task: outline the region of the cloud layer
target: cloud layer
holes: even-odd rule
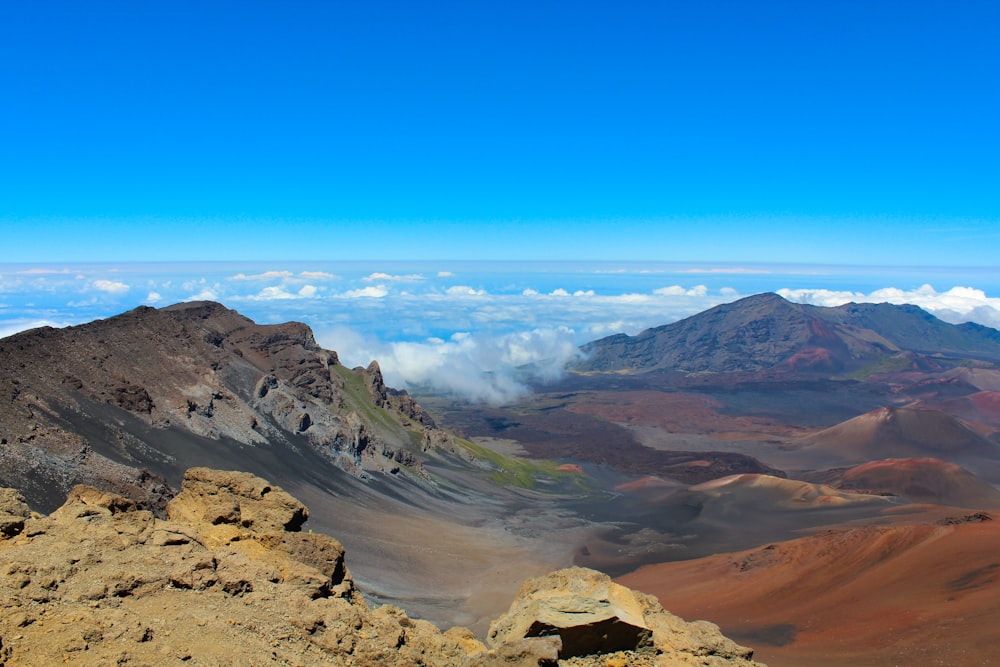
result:
[[[62,326],[110,316],[142,304],[160,306],[187,300],[217,300],[263,324],[299,319],[312,326],[321,345],[337,350],[346,363],[364,365],[377,358],[391,384],[453,392],[475,401],[502,402],[514,399],[532,378],[553,377],[574,357],[578,344],[620,332],[631,334],[692,315],[715,305],[764,291],[775,291],[791,301],[826,306],[865,301],[916,304],[950,323],[969,321],[1000,328],[1000,276],[997,272],[919,271],[912,275],[874,270],[771,267],[634,265],[612,266],[598,264],[560,265],[399,264],[385,263],[261,265],[0,266],[0,336],[43,324]],[[948,287],[938,290],[929,279]]]

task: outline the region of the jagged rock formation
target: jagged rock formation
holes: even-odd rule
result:
[[[669,325],[652,328],[633,336],[619,334],[588,343],[582,349],[587,358],[577,366],[584,371],[631,371],[674,370],[688,372],[752,372],[778,368],[801,372],[838,373],[876,363],[902,368],[941,363],[940,356],[979,358],[1000,361],[1000,331],[972,323],[950,325],[913,305],[852,304],[831,308],[792,303],[770,292],[727,303]]]
[[[335,352],[320,348],[306,324],[258,325],[236,312],[213,302],[193,302],[158,309],[142,307],[109,319],[63,329],[43,328],[16,334],[0,341],[0,484],[20,489],[34,506],[54,510],[74,484],[86,483],[124,495],[160,512],[186,467],[208,464],[230,467],[232,458],[245,459],[248,471],[263,472],[275,461],[298,456],[306,470],[329,464],[358,477],[381,473],[421,475],[420,452],[449,440],[411,397],[386,386],[377,364],[351,370],[341,364]]]
[[[751,665],[750,652],[723,638],[710,623],[687,624],[663,611],[653,599],[612,584],[603,575],[577,568],[528,582],[509,614],[497,622],[489,650],[462,627],[443,631],[390,606],[370,608],[355,589],[340,542],[325,535],[299,532],[308,509],[281,489],[249,473],[189,469],[180,494],[169,503],[164,521],[125,497],[78,485],[63,505],[47,517],[31,513],[19,493],[0,492],[0,606],[0,665],[46,665],[67,662],[80,665],[349,665],[491,667],[502,665],[555,665],[557,659],[577,660],[560,664],[613,664],[597,654],[628,649],[628,642],[603,642],[605,624],[619,622],[624,631],[615,635],[642,639],[630,647],[656,665]],[[526,611],[542,595],[550,608],[572,614],[565,601],[602,610],[584,623],[566,624],[539,649],[537,640],[522,641],[521,627],[536,628]],[[547,614],[543,622],[560,624]]]

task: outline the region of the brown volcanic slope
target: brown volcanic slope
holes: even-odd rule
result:
[[[773,667],[821,667],[906,665],[910,667],[994,664],[1000,630],[1000,523],[979,515],[952,525],[868,527],[834,531],[743,552],[646,567],[616,580],[623,584],[656,595],[664,605],[682,616],[711,618],[738,641],[755,642],[757,657]]]
[[[940,409],[958,417],[982,430],[987,435],[992,435],[1000,432],[1000,391],[990,390],[985,390],[963,396],[928,402],[928,407]]]
[[[916,307],[885,304],[847,304],[833,309],[792,303],[775,294],[760,294],[719,306],[677,322],[643,331],[635,336],[619,334],[589,343],[582,348],[588,357],[579,366],[580,370],[601,372],[671,370],[690,372],[757,371],[779,367],[806,372],[834,373],[879,363],[898,356],[903,364],[912,365],[914,357],[906,352],[1000,361],[1000,331],[974,324],[950,325]]]
[[[1000,455],[1000,447],[957,419],[939,411],[902,408],[883,407],[814,434],[796,439],[804,456],[810,457],[814,467],[820,467],[823,462],[829,465],[860,463],[887,458],[907,458],[932,457],[955,461],[960,461],[980,458],[995,459]]]
[[[905,498],[913,503],[930,503],[969,508],[1000,508],[1000,490],[982,480],[958,465],[932,458],[888,459],[870,462],[831,474],[826,481],[839,489],[857,491],[862,493],[891,494]]]
[[[606,521],[617,519],[620,525],[620,533],[603,535],[604,540],[592,538],[575,558],[577,564],[606,571],[614,575],[631,571],[639,564],[698,558],[717,553],[750,548],[771,542],[795,538],[807,533],[846,524],[884,522],[886,511],[899,510],[906,502],[886,497],[836,489],[831,486],[756,474],[739,474],[681,489],[649,479],[642,483],[618,486],[621,495],[590,510]],[[636,529],[631,529],[627,522],[634,522]]]

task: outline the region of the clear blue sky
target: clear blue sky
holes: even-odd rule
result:
[[[242,259],[642,259],[997,266],[1000,243],[1000,3],[903,1],[619,2],[128,2],[33,1],[0,3],[0,262]]]

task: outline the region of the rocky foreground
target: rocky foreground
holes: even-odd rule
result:
[[[309,515],[306,507],[284,491],[251,474],[195,468],[185,474],[181,493],[169,503],[164,521],[126,498],[85,486],[74,487],[66,503],[46,517],[31,512],[18,491],[0,489],[0,665],[48,665],[66,663],[85,665],[320,665],[389,666],[598,665],[602,667],[658,665],[753,666],[752,651],[725,638],[712,623],[688,623],[664,610],[654,598],[618,585],[599,572],[575,567],[525,582],[508,612],[492,624],[486,646],[465,628],[440,629],[391,606],[371,608],[355,589],[341,544],[331,537],[299,530]]]

